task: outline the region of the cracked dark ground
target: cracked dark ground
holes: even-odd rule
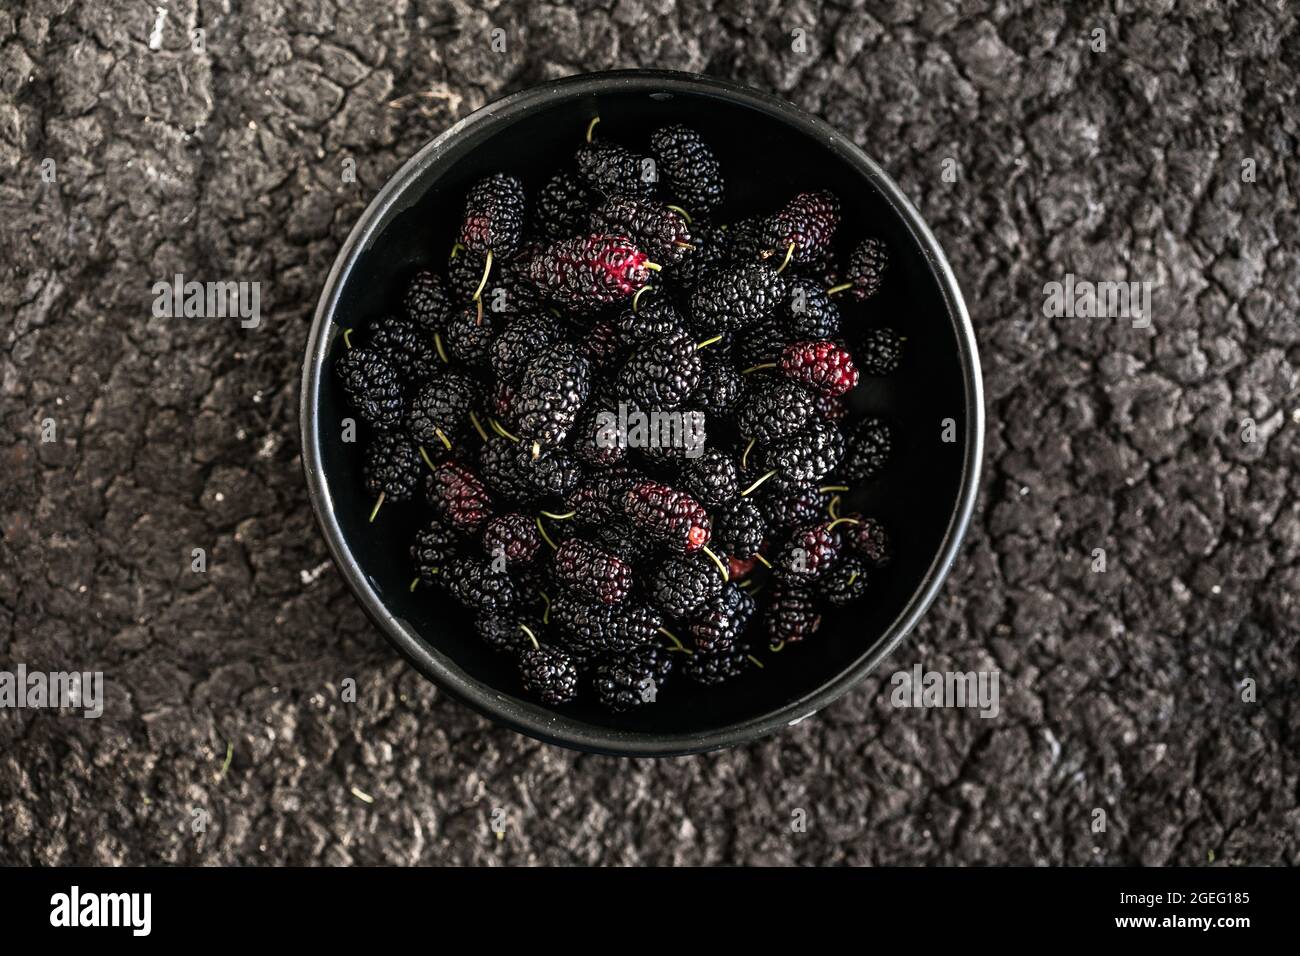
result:
[[[1032,3],[758,3],[454,4],[170,1],[158,51],[148,48],[156,5],[27,1],[0,12],[0,200],[3,204],[3,483],[0,487],[0,666],[106,671],[107,712],[99,722],[27,710],[0,713],[0,861],[23,863],[994,863],[1297,864],[1300,860],[1298,388],[1300,28],[1280,3],[1149,2],[1049,10]],[[564,752],[494,727],[418,678],[368,623],[327,560],[300,474],[296,406],[302,345],[325,271],[370,197],[405,158],[459,117],[503,94],[556,75],[633,65],[708,72],[783,94],[864,144],[914,199],[952,258],[981,340],[989,419],[987,461],[976,519],[958,564],[926,621],[878,675],[812,720],[742,749],[689,759],[626,761]],[[174,275],[262,281],[262,327],[151,319],[151,283]],[[1002,715],[891,709],[887,672],[919,662],[935,670],[1001,669]],[[1045,319],[1041,286],[1066,274],[1156,281],[1152,331],[1113,320]],[[494,806],[510,813],[505,840],[488,829]],[[191,548],[209,549],[208,573],[190,573]],[[352,676],[360,702],[339,703],[338,686]],[[791,51],[792,29],[807,30],[809,52]],[[59,441],[40,443],[43,419],[55,419]],[[356,158],[357,184],[340,181],[346,156]],[[1091,572],[1093,548],[1107,550],[1107,572]],[[196,807],[211,814],[205,833],[191,832]],[[790,832],[795,808],[807,811],[807,833]],[[205,53],[189,49],[192,27],[205,29]],[[44,158],[56,161],[57,184],[41,183]],[[506,54],[489,51],[494,27],[506,33]],[[1091,832],[1094,807],[1109,815],[1105,833]],[[1106,53],[1088,47],[1096,27],[1106,31]],[[957,182],[942,180],[943,159],[956,159]],[[1242,701],[1244,679],[1257,682],[1257,702]]]

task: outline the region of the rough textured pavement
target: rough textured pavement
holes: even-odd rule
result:
[[[1040,9],[1038,3],[641,3],[337,4],[328,0],[168,0],[154,51],[155,3],[22,0],[0,12],[0,336],[0,669],[104,669],[109,703],[99,722],[34,710],[0,711],[0,862],[73,863],[1300,863],[1300,508],[1298,354],[1300,264],[1300,31],[1294,6],[1189,0]],[[920,630],[871,681],[813,720],[735,752],[671,761],[619,761],[556,750],[491,726],[408,671],[347,594],[314,527],[299,467],[296,410],[300,354],[320,283],[342,240],[375,190],[422,143],[488,100],[551,76],[622,66],[659,66],[713,73],[777,92],[834,122],[873,153],[916,201],[950,255],[976,321],[987,379],[988,459],[977,517],[958,567]],[[887,672],[917,663],[932,669],[1001,669],[1002,714],[891,709]],[[151,284],[174,275],[262,281],[262,326],[151,318]],[[1042,285],[1068,274],[1155,282],[1150,331],[1120,320],[1045,318]],[[190,573],[193,547],[209,550],[207,573]],[[505,839],[490,832],[493,808],[506,810]],[[358,681],[359,701],[339,702],[344,678]],[[341,182],[344,158],[355,158],[358,183]],[[505,30],[506,53],[491,53],[491,29]],[[806,30],[807,53],[792,51],[793,30]]]

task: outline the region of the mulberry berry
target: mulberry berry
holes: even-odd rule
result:
[[[552,176],[541,189],[536,199],[537,221],[543,233],[551,240],[571,238],[581,232],[585,224],[592,199],[591,193],[574,174],[562,171]]]
[[[847,451],[840,469],[840,474],[850,482],[861,482],[875,477],[883,470],[891,455],[893,440],[890,427],[879,418],[869,417],[860,421],[849,441]]]
[[[633,524],[640,528],[662,545],[677,551],[693,552],[706,545],[709,539],[711,523],[707,513],[693,497],[657,482],[646,480],[636,483],[624,493],[622,504],[623,512]]]
[[[426,492],[429,502],[443,519],[454,528],[463,532],[475,532],[492,516],[492,498],[477,476],[467,468],[455,462],[448,461],[438,465],[426,481]]]
[[[436,273],[427,270],[423,270],[416,273],[409,282],[403,300],[403,308],[406,316],[418,327],[429,335],[440,328],[450,307],[450,301],[442,282]]]
[[[845,283],[837,288],[841,290],[847,289],[852,297],[860,301],[866,300],[876,294],[882,285],[883,277],[888,261],[887,249],[883,242],[874,238],[868,238],[859,244],[851,253],[845,273]]]
[[[486,362],[499,320],[490,312],[484,309],[481,301],[450,312],[442,336],[447,348],[455,358],[469,365],[477,365]]]
[[[694,403],[716,414],[725,415],[731,414],[736,408],[742,393],[742,381],[738,372],[731,366],[721,361],[704,360],[699,381],[692,395]]]
[[[633,582],[632,569],[627,563],[589,542],[574,538],[563,543],[554,556],[555,575],[560,584],[585,600],[608,604],[615,604],[624,600],[630,592]]]
[[[385,500],[390,502],[410,500],[418,486],[424,466],[417,446],[401,432],[380,432],[374,436],[366,449],[363,471],[364,480],[368,491],[375,496],[383,495]]]
[[[472,379],[459,372],[448,370],[437,375],[419,389],[412,400],[408,414],[407,427],[412,437],[422,445],[444,448],[457,438],[465,434],[470,426],[469,415],[478,397],[478,388]]]
[[[773,530],[788,532],[798,527],[816,522],[823,515],[824,497],[815,485],[790,481],[779,476],[775,476],[759,488],[755,497],[766,521]]]
[[[790,281],[782,312],[788,332],[792,339],[811,340],[831,340],[840,335],[841,317],[837,306],[819,282],[806,278],[795,278]]]
[[[581,407],[588,397],[590,386],[590,367],[588,361],[577,353],[572,345],[558,344],[542,349],[527,365],[521,377],[517,393],[517,423],[521,437],[552,447],[562,442],[574,422]]]
[[[588,188],[606,197],[626,196],[646,199],[653,194],[656,184],[654,176],[657,170],[649,158],[637,154],[617,144],[605,142],[584,144],[578,151],[575,158],[579,177]]]
[[[785,320],[779,315],[773,315],[744,330],[737,334],[736,358],[742,370],[774,364],[780,357],[785,347],[791,339],[789,327]],[[767,376],[764,380],[770,381],[772,376]]]
[[[617,415],[617,404],[605,399],[589,403],[582,411],[570,432],[570,442],[574,457],[580,462],[591,467],[602,468],[616,465],[625,459],[627,454],[626,442],[620,440],[616,430],[611,430],[609,415]]]
[[[773,443],[765,449],[762,460],[766,469],[776,471],[789,479],[799,482],[810,482],[818,480],[832,471],[839,465],[845,454],[845,441],[838,427],[833,423],[814,418],[807,423],[796,433]]]
[[[519,655],[533,647],[532,640],[520,625],[526,625],[540,641],[544,633],[544,627],[540,621],[533,617],[521,617],[514,613],[480,613],[475,620],[475,629],[479,637],[495,651],[513,656]]]
[[[672,655],[666,650],[654,645],[646,645],[633,650],[628,654],[608,659],[596,668],[593,683],[599,702],[617,712],[627,711],[654,702],[673,669]]]
[[[680,618],[692,612],[707,600],[721,591],[724,581],[720,572],[710,559],[700,554],[671,555],[664,560],[651,582],[652,599],[655,606],[670,616]]]
[[[699,283],[690,295],[690,311],[701,326],[718,332],[739,330],[757,323],[774,312],[785,298],[786,282],[766,263],[752,262],[725,269],[712,274]]]
[[[854,516],[859,522],[855,525],[850,525],[847,533],[851,547],[872,565],[878,567],[888,564],[892,558],[892,550],[888,533],[881,522],[876,518]]]
[[[816,404],[813,394],[801,384],[790,379],[769,377],[756,381],[747,389],[736,417],[736,424],[743,436],[755,440],[763,446],[795,434],[814,417]]]
[[[525,200],[522,183],[515,177],[497,172],[479,181],[468,191],[459,241],[467,250],[480,253],[492,252],[495,256],[504,257],[513,252],[520,240],[524,224]]]
[[[851,554],[841,558],[831,570],[822,576],[818,585],[818,592],[823,600],[835,607],[845,607],[859,600],[866,592],[868,581],[867,564],[863,559]]]
[[[417,533],[410,550],[411,557],[420,578],[425,584],[432,584],[443,567],[455,558],[459,546],[456,534],[440,521],[436,520]]]
[[[636,311],[629,308],[623,310],[618,317],[618,327],[623,340],[633,345],[654,340],[684,327],[683,318],[670,299],[658,294],[644,296]]]
[[[561,304],[587,311],[611,304],[630,296],[647,282],[650,270],[646,263],[648,257],[623,236],[591,235],[556,242],[533,257],[528,264],[528,275],[533,284],[547,297]]]
[[[397,367],[379,351],[355,347],[346,351],[339,359],[336,368],[346,395],[363,420],[380,429],[394,428],[401,422],[404,409],[403,391]]]
[[[733,584],[727,584],[719,593],[708,599],[692,614],[686,630],[693,639],[697,650],[708,654],[732,649],[746,629],[756,609],[756,601],[745,589]]]
[[[492,370],[500,380],[512,383],[516,382],[531,359],[541,350],[561,340],[561,332],[559,324],[553,317],[543,313],[530,312],[518,316],[509,321],[491,344],[489,354]]]
[[[681,483],[684,489],[694,495],[701,504],[710,507],[722,505],[735,498],[739,490],[737,464],[733,458],[717,449],[708,449],[699,457],[688,460],[681,473]]]
[[[766,533],[766,521],[758,505],[748,498],[739,498],[719,509],[713,518],[713,536],[721,552],[737,558],[750,558],[761,550]]]
[[[581,478],[581,469],[573,458],[560,450],[542,449],[534,459],[530,445],[495,435],[483,447],[480,457],[480,466],[484,480],[503,496],[528,506],[546,498],[563,498],[576,487]]]
[[[806,263],[822,257],[828,251],[839,221],[840,207],[838,198],[826,191],[800,193],[766,223],[762,243],[780,257],[793,245],[792,262]]]
[[[658,173],[665,182],[668,194],[692,212],[703,215],[710,212],[720,205],[724,197],[724,185],[719,164],[708,146],[696,131],[681,125],[671,125],[656,130],[650,137],[651,151],[658,164]]]
[[[901,363],[904,339],[890,327],[873,327],[865,330],[860,336],[857,352],[859,366],[864,374],[875,376],[887,375],[895,371]]]
[[[481,543],[484,553],[495,563],[502,559],[509,568],[531,564],[539,554],[543,543],[534,518],[518,513],[511,513],[494,518],[487,522],[482,533]]]
[[[523,688],[528,693],[535,696],[548,706],[556,706],[573,701],[577,697],[579,676],[576,664],[569,654],[547,645],[525,649],[519,656],[520,669]]]
[[[688,399],[699,382],[702,368],[702,362],[693,339],[684,330],[676,330],[662,337],[651,339],[638,346],[621,370],[619,378],[619,388],[632,401],[646,409],[659,410],[676,408]]]
[[[797,531],[782,548],[773,564],[774,571],[778,577],[795,582],[809,582],[817,579],[836,564],[841,545],[840,535],[825,524],[819,524]]]
[[[811,592],[803,586],[778,582],[773,589],[773,594],[767,610],[767,625],[769,636],[773,642],[796,643],[814,634],[821,625],[821,617]]]
[[[384,355],[397,369],[402,378],[408,382],[422,381],[435,370],[438,362],[433,338],[413,322],[399,316],[388,316],[371,325],[367,347]]]
[[[598,474],[586,479],[565,499],[566,509],[575,512],[574,521],[581,526],[590,527],[606,524],[622,515],[625,494],[638,480],[632,473],[622,469],[615,469],[610,472]]]
[[[658,612],[645,605],[631,601],[610,605],[582,601],[578,597],[562,592],[554,600],[550,609],[551,624],[562,636],[567,646],[581,656],[604,654],[622,654],[653,641],[663,622]]]
[[[515,601],[514,587],[507,573],[495,571],[490,562],[482,559],[463,557],[442,567],[439,577],[453,598],[468,609],[479,612],[498,613],[508,609]]]
[[[691,243],[691,236],[685,220],[679,213],[652,201],[623,196],[605,200],[591,214],[590,225],[592,232],[627,236],[653,260],[661,264],[675,264],[684,256],[686,249]]]
[[[745,672],[751,664],[745,649],[740,647],[711,653],[697,651],[688,658],[684,665],[683,671],[694,681],[704,686],[716,686],[732,680]]]
[[[782,371],[787,377],[800,382],[820,393],[834,397],[842,395],[856,387],[860,375],[849,353],[830,341],[805,341],[790,344],[784,349],[780,365]]]

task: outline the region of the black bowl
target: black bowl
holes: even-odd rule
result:
[[[957,283],[935,238],[890,178],[856,146],[823,122],[776,98],[711,78],[672,72],[630,71],[571,77],[509,96],[473,113],[427,145],[389,180],[353,229],[327,278],[306,347],[301,402],[303,459],[311,500],[333,556],[363,607],[392,643],[427,677],[494,719],[539,739],[583,750],[624,755],[673,755],[733,746],[808,717],[855,685],[898,644],[932,602],[958,550],[973,507],[983,443],[982,386],[973,332]],[[637,148],[661,124],[680,122],[699,129],[718,154],[729,186],[722,221],[770,210],[801,189],[828,188],[843,200],[841,239],[846,248],[866,234],[883,238],[891,261],[883,291],[867,304],[868,318],[889,321],[909,336],[905,365],[897,375],[856,390],[853,405],[891,419],[901,440],[890,470],[848,504],[880,515],[892,528],[897,558],[873,583],[870,598],[846,612],[829,615],[816,638],[770,656],[766,668],[707,692],[679,679],[652,706],[632,715],[613,715],[591,701],[550,710],[520,696],[516,670],[475,638],[469,616],[434,590],[410,591],[409,540],[420,518],[418,506],[385,506],[374,524],[367,523],[371,503],[360,478],[359,445],[342,443],[340,421],[350,414],[331,366],[343,348],[342,331],[391,310],[401,282],[419,267],[442,267],[454,239],[466,189],[477,177],[498,170],[514,173],[532,190],[573,155],[592,116],[600,114],[599,135]]]

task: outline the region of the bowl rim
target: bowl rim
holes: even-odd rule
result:
[[[319,298],[305,348],[299,410],[303,468],[312,507],[332,557],[352,593],[389,642],[426,678],[491,719],[536,739],[577,750],[619,756],[666,757],[722,749],[755,740],[810,717],[857,685],[899,645],[933,603],[955,560],[975,507],[983,452],[985,421],[981,370],[973,326],[952,268],[929,227],[890,176],[864,151],[829,124],[781,98],[725,80],[693,73],[661,70],[620,70],[575,75],[534,86],[491,102],[453,124],[409,159],[391,176],[363,212],[338,251]],[[807,135],[821,140],[862,174],[888,202],[919,243],[943,295],[956,335],[967,409],[959,496],[937,553],[910,599],[884,633],[850,665],[815,689],[774,710],[704,733],[625,732],[574,722],[561,713],[505,695],[471,677],[448,656],[421,641],[412,627],[389,611],[363,573],[336,521],[322,465],[318,400],[334,312],[357,260],[403,205],[403,195],[416,177],[466,131],[494,117],[517,115],[554,100],[618,91],[710,94],[754,108]]]

